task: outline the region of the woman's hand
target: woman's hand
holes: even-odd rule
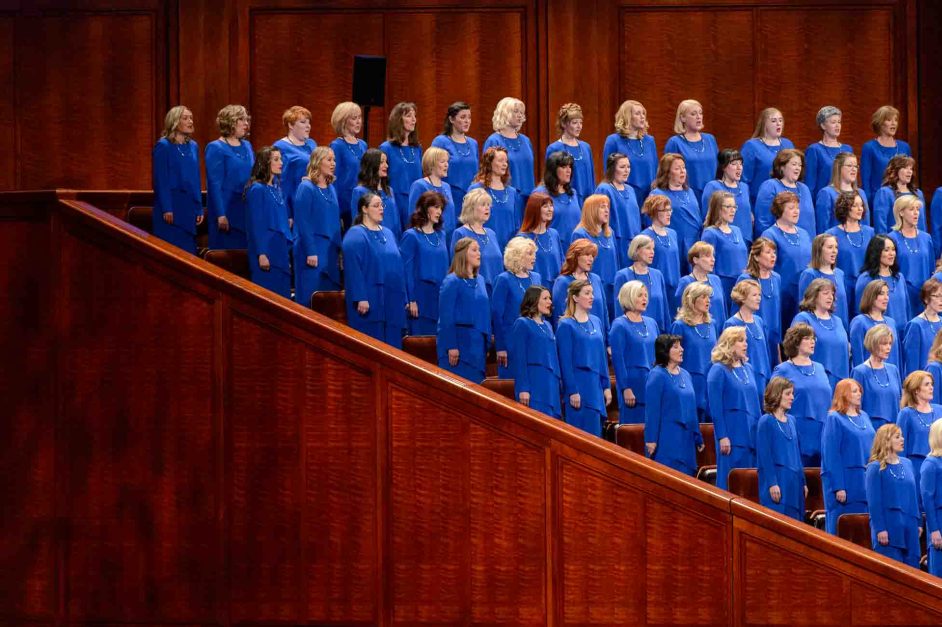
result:
[[[942,550],[942,532],[938,530],[931,532],[930,536],[930,540],[931,544],[934,548],[938,550]]]
[[[769,493],[771,498],[774,503],[779,503],[781,500],[781,493],[780,489],[778,485],[774,485],[769,488]]]
[[[308,267],[314,268],[318,267],[318,255],[310,255],[306,257],[306,263]]]
[[[652,457],[655,451],[657,446],[656,442],[646,442],[645,447],[648,457]]]
[[[360,315],[365,315],[369,312],[370,306],[369,302],[365,300],[361,301],[358,301],[357,306],[357,310]]]
[[[846,491],[844,490],[839,490],[835,492],[835,498],[838,502],[842,504],[846,502]]]
[[[502,367],[507,367],[508,363],[508,355],[507,351],[496,351],[496,357],[498,365]]]
[[[611,403],[612,399],[612,395],[610,387],[607,387],[603,392],[603,397],[605,406],[607,406]]]
[[[578,392],[574,394],[570,395],[569,400],[570,405],[576,410],[580,409],[581,405],[581,396]]]
[[[173,225],[173,213],[168,211],[169,212],[164,212],[162,215],[164,222],[169,225]]]
[[[720,444],[720,453],[723,455],[729,455],[731,451],[731,440],[727,437],[725,438],[721,438],[719,442]]]
[[[530,392],[521,392],[519,395],[519,402],[524,405],[529,407],[530,399]]]
[[[268,272],[271,266],[268,258],[266,254],[262,254],[258,256],[258,260],[259,266],[262,271]]]
[[[414,318],[418,318],[419,312],[418,306],[416,301],[412,301],[407,304],[407,310],[410,317]]]
[[[457,366],[459,362],[459,355],[460,357],[459,349],[448,349],[448,361],[451,366]]]
[[[808,492],[808,487],[806,484],[804,487],[804,496],[807,500]]]
[[[226,216],[219,216],[217,219],[217,226],[219,231],[224,232],[229,232],[230,228],[229,222]]]
[[[199,214],[196,218],[196,224],[197,226],[202,224],[204,220],[204,216],[203,214]]]
[[[880,545],[885,546],[889,544],[888,531],[880,531],[877,535],[877,540]]]
[[[626,388],[623,392],[623,398],[625,403],[627,407],[631,408],[635,407],[636,403],[636,398],[631,388]]]

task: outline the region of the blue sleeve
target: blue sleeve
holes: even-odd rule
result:
[[[927,520],[927,533],[940,530],[939,524],[940,524],[936,509],[938,505],[937,500],[936,488],[937,482],[937,465],[933,463],[926,463],[924,462],[921,467],[920,478],[920,492],[925,513]]]
[[[439,308],[438,341],[441,350],[446,351],[459,348],[457,338],[455,318],[455,311],[457,304],[457,295],[460,283],[447,277],[442,283],[439,300]]]
[[[715,437],[717,441],[723,438],[729,437],[726,419],[727,419],[724,400],[724,378],[723,367],[714,365],[710,369],[707,376],[707,397],[710,413],[714,421]]]
[[[814,204],[817,229],[822,232],[831,227],[836,222],[836,218],[833,213],[833,203],[827,186],[820,189]]]
[[[932,238],[937,247],[942,246],[942,187],[938,187],[935,191],[932,198],[930,210],[930,217],[932,233]],[[938,249],[936,252],[938,257]]]
[[[415,264],[417,260],[419,243],[412,231],[407,231],[403,235],[400,244],[400,254],[403,264],[407,297],[408,302],[415,302]]]
[[[871,528],[877,533],[888,530],[884,517],[882,487],[879,462],[872,462],[866,467],[865,484]]]
[[[306,185],[299,185],[296,190],[294,203],[295,221],[295,231],[300,234],[301,251],[304,257],[317,255],[314,233],[315,227],[313,188]],[[295,264],[299,267],[304,265],[305,259],[296,259]]]
[[[675,134],[670,137],[665,144],[664,149],[664,153],[673,153],[682,154],[680,148],[678,136]],[[688,177],[688,183],[689,181],[689,175]]]
[[[250,231],[249,236],[255,242],[256,255],[269,255],[268,222],[265,207],[265,190],[263,186],[257,184],[250,187],[246,196],[248,227]]]
[[[353,224],[353,222],[356,218],[358,211],[358,203],[360,198],[362,197],[366,190],[359,186],[355,186],[351,193],[351,200],[349,209],[350,211],[350,220],[349,224]]]
[[[216,149],[214,142],[210,142],[205,149],[205,157],[207,188],[207,196],[208,212],[210,216],[226,216],[226,204],[223,200],[222,184],[225,178],[225,160],[221,151]]]
[[[516,392],[530,392],[532,387],[529,380],[527,348],[528,346],[526,324],[525,319],[521,317],[515,321],[512,328],[508,350],[508,363],[514,378]]]
[[[887,233],[887,225],[892,206],[892,191],[886,187],[881,187],[876,193],[872,202],[872,213],[873,227],[876,234],[883,234]]]
[[[924,365],[919,363],[922,355],[924,354],[921,340],[922,336],[916,324],[912,320],[904,326],[903,339],[903,348],[902,352],[904,361],[903,370],[907,374],[917,370],[923,369]]]
[[[833,412],[829,412],[826,416],[821,438],[822,458],[822,464],[829,476],[829,482],[831,489],[835,492],[845,489],[844,465],[841,453],[842,453],[841,431],[837,423],[839,416]],[[855,369],[854,380],[858,379],[858,373]]]
[[[797,298],[799,302],[802,300],[805,291],[814,279],[813,275],[807,267],[806,269],[802,271],[799,277]]]
[[[771,212],[771,207],[775,194],[775,188],[772,178],[763,182],[758,191],[754,208],[755,218],[754,230],[759,235],[772,226],[775,220]]]
[[[169,154],[168,146],[164,141],[159,141],[153,150],[152,181],[155,197],[155,210],[164,213],[172,211],[170,171]]]
[[[557,333],[557,343],[560,369],[563,382],[563,390],[568,402],[568,397],[578,392],[575,371],[573,364],[573,327],[568,324],[560,324]]]
[[[770,487],[775,486],[781,486],[777,474],[772,451],[772,440],[775,436],[769,429],[775,426],[772,422],[777,420],[774,416],[766,415],[760,419],[757,429],[756,442],[756,454],[760,491],[760,496],[764,497]]]
[[[617,152],[617,136],[613,134],[607,137],[604,143],[603,148],[603,157],[602,161],[603,167],[607,163],[609,155]]]
[[[362,301],[368,301],[369,290],[368,292],[365,262],[366,251],[368,244],[357,231],[349,231],[342,243],[342,249],[344,261],[344,284],[347,302],[356,303]]]
[[[903,452],[899,455],[902,457],[909,457],[912,451],[911,444],[916,437],[914,433],[915,422],[912,418],[911,412],[906,411],[908,408],[902,408],[897,417],[897,425],[900,429],[904,440]]]
[[[628,375],[628,371],[625,362],[625,356],[627,349],[627,344],[623,325],[613,325],[610,330],[609,335],[609,344],[611,347],[611,359],[616,381],[616,389],[621,395],[628,387],[627,383]]]
[[[553,322],[554,326],[558,325],[558,321],[565,312],[566,305],[567,291],[564,279],[561,274],[554,282],[552,291],[553,311]]]
[[[491,298],[491,304],[492,326],[495,338],[495,349],[498,351],[506,351],[508,342],[504,325],[504,316],[510,294],[510,285],[504,276],[500,275],[494,280],[493,291]]]
[[[406,225],[410,224],[411,214],[416,206],[422,191],[417,180],[411,184],[410,188],[407,207],[403,208],[400,214],[400,225]],[[444,210],[443,213],[441,220],[444,220]]]
[[[817,168],[819,156],[813,144],[805,152],[806,163],[805,172],[805,184],[812,190],[818,189],[822,187],[817,180]]]
[[[746,184],[752,189],[752,183],[755,178],[756,158],[756,148],[754,142],[747,140],[743,145],[740,152],[743,160],[743,172],[741,178],[741,182]]]
[[[875,150],[871,141],[863,143],[860,159],[860,175],[863,187],[868,194],[872,194],[875,189],[870,185],[874,164],[874,156]]]
[[[663,418],[661,409],[662,399],[664,392],[663,388],[665,380],[658,370],[652,369],[647,376],[645,388],[645,416],[644,437],[645,443],[654,442],[658,442],[662,418]]]

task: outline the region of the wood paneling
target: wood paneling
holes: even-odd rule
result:
[[[16,183],[17,166],[16,123],[15,57],[15,17],[0,17],[0,190],[12,190],[17,188]]]
[[[919,181],[925,192],[928,200],[936,188],[942,185],[942,155],[938,148],[942,140],[942,116],[936,115],[936,104],[942,101],[942,64],[938,63],[942,55],[942,3],[924,0],[918,3],[918,82],[920,93],[918,104],[920,141],[916,154],[920,175]]]

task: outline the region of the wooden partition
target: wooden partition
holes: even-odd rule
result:
[[[942,624],[942,582],[681,475],[515,404],[339,325],[142,234],[66,192],[0,194],[0,345],[6,358],[0,389],[3,400],[0,466],[4,514],[0,520],[0,622],[45,624],[287,624],[388,625],[455,624],[673,624],[726,625],[806,623],[842,625]]]

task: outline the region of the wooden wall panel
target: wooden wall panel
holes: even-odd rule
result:
[[[935,114],[937,103],[942,102],[942,64],[938,63],[942,55],[942,4],[931,0],[921,0],[918,4],[918,44],[916,53],[918,57],[918,82],[920,93],[918,104],[920,142],[916,154],[920,175],[919,183],[924,189],[927,199],[931,203],[930,196],[942,183],[942,152],[938,149],[942,141],[942,117]]]
[[[16,190],[17,158],[16,133],[16,110],[15,69],[15,17],[0,17],[0,190]]]

